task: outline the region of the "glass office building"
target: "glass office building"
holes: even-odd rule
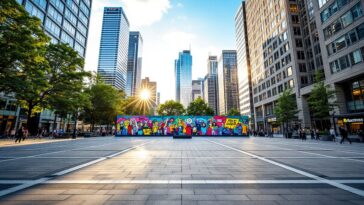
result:
[[[176,101],[181,103],[184,107],[187,107],[192,100],[192,58],[191,51],[189,50],[183,50],[185,51],[179,53],[179,57],[175,62],[175,70],[176,92]]]
[[[126,86],[127,76],[128,52],[129,40],[129,23],[127,18],[122,8],[120,7],[105,7],[104,10],[103,21],[100,46],[98,68],[98,73],[103,81],[107,84],[109,84],[120,90],[125,90]]]
[[[206,103],[213,109],[215,114],[217,115],[218,113],[218,90],[217,73],[218,65],[217,56],[210,56],[208,57],[207,66],[207,74],[204,79],[204,83],[203,98]]]
[[[239,109],[238,84],[237,67],[237,55],[235,50],[223,50],[218,62],[218,82],[219,104],[219,115],[225,115],[232,109],[240,110]]]
[[[17,2],[23,5],[30,15],[38,17],[41,21],[45,31],[51,38],[51,43],[67,43],[78,52],[80,56],[85,57],[89,25],[92,0],[17,0]]]
[[[142,54],[143,40],[141,35],[140,32],[136,31],[131,31],[129,37],[128,58],[127,73],[127,77],[126,94],[129,96],[135,96],[138,89],[139,89],[141,81],[142,61]]]

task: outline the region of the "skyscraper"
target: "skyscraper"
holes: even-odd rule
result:
[[[244,0],[241,4],[235,17],[236,40],[237,50],[237,66],[239,86],[239,101],[240,113],[247,116],[251,117],[253,111],[252,92],[250,70],[250,64],[248,43],[247,39],[246,18],[245,3]]]
[[[203,99],[203,93],[204,87],[203,80],[204,79],[200,78],[196,80],[192,80],[192,101],[196,100],[199,97]]]
[[[140,86],[141,81],[142,61],[142,54],[143,40],[141,35],[140,32],[136,31],[131,31],[129,37],[128,57],[127,76],[126,94],[129,96],[134,96],[139,88]]]
[[[218,62],[218,81],[219,103],[219,114],[222,115],[226,114],[232,109],[240,110],[239,109],[238,84],[237,69],[237,56],[235,50],[223,50]]]
[[[218,65],[217,56],[210,56],[208,57],[207,66],[207,74],[204,79],[204,85],[203,98],[208,105],[214,110],[215,114],[218,114],[218,88],[217,73]]]
[[[148,90],[149,93],[150,91],[150,102],[153,108],[153,110],[155,110],[157,105],[157,87],[157,82],[151,81],[150,81],[149,77],[145,77],[145,78],[141,80],[141,84],[140,88]],[[141,92],[143,91],[141,90],[140,90]]]
[[[175,72],[176,94],[176,101],[181,103],[184,107],[188,106],[192,99],[192,60],[191,51],[189,50],[183,50],[185,51],[179,53],[179,57],[175,61]]]
[[[19,4],[23,5],[30,15],[38,17],[41,21],[45,31],[51,39],[51,42],[55,44],[60,42],[67,43],[78,52],[80,56],[85,57],[90,16],[91,12],[91,8],[92,0],[75,1],[49,0],[16,0]]]
[[[120,90],[125,90],[126,87],[128,58],[129,34],[129,23],[127,18],[122,8],[120,7],[105,7],[104,10],[102,30],[101,37],[99,56],[98,73],[104,82],[111,85]]]

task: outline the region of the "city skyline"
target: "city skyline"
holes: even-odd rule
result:
[[[174,77],[174,62],[177,52],[191,48],[194,57],[194,61],[192,77],[194,79],[203,78],[206,74],[206,60],[209,55],[217,55],[224,49],[235,49],[235,42],[234,19],[235,13],[241,1],[237,0],[226,2],[216,0],[212,1],[193,1],[189,0],[185,1],[167,0],[139,1],[132,1],[124,0],[114,1],[108,0],[104,1],[94,0],[93,2],[89,36],[91,40],[88,43],[87,48],[85,69],[91,71],[97,71],[97,62],[100,39],[102,20],[103,7],[110,6],[121,6],[123,9],[130,23],[130,31],[135,30],[139,31],[143,37],[143,65],[142,78],[149,77],[153,80],[158,82],[158,86],[157,90],[161,93],[161,103],[174,98],[175,94],[169,82],[164,79]],[[151,11],[149,8],[151,7],[155,8]],[[219,13],[219,15],[214,15],[214,13]],[[183,24],[187,26],[179,26]]]

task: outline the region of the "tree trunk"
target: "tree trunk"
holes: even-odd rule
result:
[[[57,115],[58,114],[54,113],[55,116],[54,117],[53,127],[52,131],[53,133],[55,129],[56,131],[56,127]]]
[[[77,123],[77,116],[78,118],[77,113],[75,113],[74,116],[75,120],[74,118],[74,124],[73,135],[73,139],[76,139],[76,131],[77,127],[76,129]]]

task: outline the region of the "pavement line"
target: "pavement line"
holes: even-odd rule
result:
[[[50,178],[43,178],[36,180],[27,182],[14,187],[13,187],[0,191],[0,197],[2,197],[9,194],[25,189],[30,187],[36,185],[40,184],[48,180]]]
[[[113,157],[129,151],[135,149],[136,149],[147,144],[151,143],[152,141],[144,143],[143,143],[140,145],[139,145],[132,147],[126,149],[116,153],[109,155],[105,157],[102,157],[98,159],[94,160],[84,164],[79,165],[75,167],[70,168],[56,173],[51,176],[59,176],[75,171],[80,169],[105,160],[108,159],[113,158]]]
[[[364,197],[364,191],[353,187],[348,186],[344,184],[329,180],[315,175],[283,164],[271,160],[254,154],[238,149],[229,146],[221,143],[210,140],[207,139],[207,141],[227,148],[250,156],[255,157],[258,159],[266,162],[280,167],[294,172],[318,181],[320,181],[333,186],[347,191],[358,195]]]
[[[326,184],[326,182],[315,180],[146,180],[117,180],[119,179],[113,180],[53,180],[49,178],[47,180],[43,180],[37,184]],[[38,180],[0,180],[0,184],[28,184],[37,183]],[[347,180],[331,180],[338,183],[355,184],[364,184],[364,180],[360,179],[351,179]]]
[[[76,166],[56,173],[51,176],[59,176],[72,172],[91,165],[104,160],[112,158],[112,157],[140,147],[150,143],[154,141],[149,141],[136,146],[131,147],[117,153],[109,155],[105,157],[102,157],[99,159]],[[45,183],[47,181],[51,179],[53,177],[49,177],[47,178],[41,178],[33,181],[25,180],[23,184],[0,191],[0,197],[19,191],[36,185]],[[11,180],[4,180],[8,182]],[[19,179],[15,181],[19,182]]]

